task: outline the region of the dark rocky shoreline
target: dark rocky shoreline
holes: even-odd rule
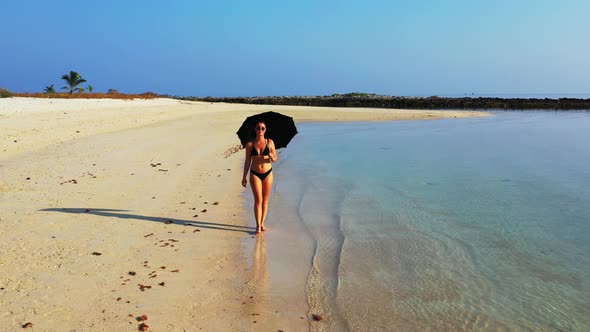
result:
[[[310,106],[335,107],[389,108],[404,109],[513,109],[524,110],[543,109],[566,110],[590,110],[590,99],[564,98],[554,99],[546,98],[542,99],[528,98],[503,98],[481,97],[474,98],[468,97],[458,98],[436,97],[405,97],[370,95],[335,95],[331,96],[312,96],[308,97],[294,96],[279,97],[275,96],[261,97],[173,97],[177,99],[196,101],[275,105]]]

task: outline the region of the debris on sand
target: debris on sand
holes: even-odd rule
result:
[[[239,151],[244,148],[243,147],[242,144],[238,144],[236,145],[231,147],[226,150],[223,154],[224,158],[227,158],[233,154]]]
[[[25,328],[32,328],[33,326],[34,325],[30,322],[28,322],[24,324],[20,327]]]
[[[86,173],[81,176],[83,176],[87,175],[93,178],[97,178],[95,175],[89,172],[86,172]]]
[[[148,320],[148,316],[144,314],[142,315],[137,317],[136,320],[142,322],[140,321],[144,321]]]
[[[149,325],[145,324],[146,323],[141,323],[139,326],[139,331],[148,331],[149,329]]]
[[[92,252],[92,255],[99,256],[103,254],[99,252],[94,251],[96,252]]]
[[[321,321],[323,319],[322,316],[316,314],[312,314],[312,319],[315,321]]]
[[[149,285],[146,285],[138,284],[139,288],[141,291],[145,291],[145,289],[150,289],[153,287]]]

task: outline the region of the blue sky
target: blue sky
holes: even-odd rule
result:
[[[73,69],[78,72],[99,92],[112,88],[129,93],[154,92],[186,96],[322,95],[357,91],[391,95],[447,95],[496,93],[501,94],[590,93],[590,0],[556,1],[552,0],[472,1],[465,0],[397,1],[334,1],[328,0],[270,1],[162,1],[140,0],[90,2],[65,0],[56,2],[5,1],[0,8],[0,86],[19,92],[39,92],[47,85],[64,86],[59,77]]]

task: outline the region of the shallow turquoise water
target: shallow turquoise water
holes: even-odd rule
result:
[[[297,293],[299,287],[312,312],[321,314],[324,319],[318,329],[337,330],[507,330],[590,331],[590,147],[590,112],[498,112],[490,117],[466,119],[369,123],[323,123],[298,125],[300,132],[288,147],[280,151],[280,162],[275,165],[275,186],[267,222],[271,230],[266,236],[270,277],[270,294]],[[285,281],[285,269],[292,269],[291,280]]]

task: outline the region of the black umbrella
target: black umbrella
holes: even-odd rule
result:
[[[264,136],[273,140],[275,144],[275,149],[286,147],[293,137],[298,133],[293,118],[273,111],[263,113],[257,114],[249,117],[245,120],[237,132],[237,134],[243,146],[245,147],[247,143],[255,138],[255,125],[259,122],[264,122],[266,125],[267,131]]]

